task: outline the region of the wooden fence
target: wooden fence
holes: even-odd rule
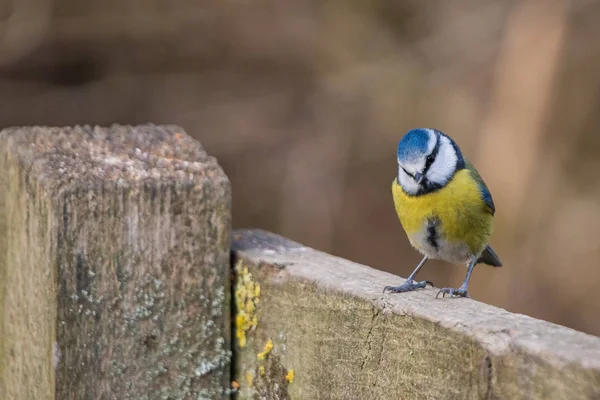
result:
[[[147,125],[92,127],[55,128],[33,127],[4,129],[0,134],[0,375],[0,399],[310,399],[600,399],[600,338],[467,299],[436,300],[434,288],[402,295],[382,294],[383,286],[400,281],[396,276],[320,252],[273,234],[255,230],[231,231],[231,185],[218,163],[179,127]]]

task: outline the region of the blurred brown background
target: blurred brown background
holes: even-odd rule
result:
[[[473,298],[600,336],[600,1],[394,0],[357,1],[285,0],[224,0],[199,2],[190,0],[1,0],[0,5],[0,125],[148,123],[177,123],[201,141],[209,153],[218,157],[234,185],[234,226],[266,228],[316,248],[404,276],[410,273],[420,258],[409,246],[393,209],[390,186],[396,170],[395,150],[402,133],[414,127],[435,127],[454,137],[468,157],[474,161],[492,191],[497,209],[497,226],[491,242],[506,266],[501,269],[478,266],[469,289]],[[431,261],[419,276],[433,280],[438,287],[461,285],[465,268]]]

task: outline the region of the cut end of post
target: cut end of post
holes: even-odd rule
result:
[[[113,182],[122,185],[130,185],[140,181],[167,182],[175,181],[180,183],[193,182],[200,178],[223,180],[227,179],[214,157],[208,156],[200,144],[178,126],[145,124],[137,126],[116,125],[106,128],[97,126],[53,127],[17,127],[4,129],[0,134],[0,140],[4,141],[5,145],[17,152],[21,161],[29,164],[36,172],[35,177],[41,182],[49,185],[80,184],[93,184],[96,180],[107,184]]]

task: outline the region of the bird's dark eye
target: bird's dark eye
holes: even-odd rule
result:
[[[430,156],[427,156],[426,161],[427,163],[431,163],[435,160],[434,159],[432,155],[428,155]]]

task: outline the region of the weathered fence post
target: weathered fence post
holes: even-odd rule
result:
[[[314,250],[276,235],[261,231],[233,231],[236,277],[234,292],[236,313],[235,378],[240,386],[240,399],[341,399],[347,400],[394,399],[561,399],[568,400],[600,398],[600,338],[522,315],[516,314],[468,299],[435,299],[436,290],[431,288],[401,295],[381,294],[385,285],[402,283],[396,276]]]
[[[225,399],[230,381],[230,275],[229,271],[230,219],[230,183],[217,162],[177,126],[134,126],[54,128],[34,127],[4,129],[0,135],[0,399]]]

